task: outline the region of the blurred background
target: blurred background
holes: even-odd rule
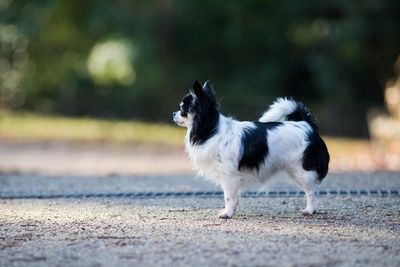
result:
[[[255,120],[277,96],[292,96],[308,105],[318,118],[332,154],[333,171],[391,169],[400,170],[400,79],[400,2],[396,0],[347,1],[343,0],[298,2],[294,0],[276,1],[263,0],[233,1],[156,0],[152,1],[136,0],[95,1],[61,0],[0,0],[0,155],[2,172],[47,171],[60,163],[60,169],[68,172],[75,168],[80,171],[97,169],[99,174],[136,173],[151,171],[187,172],[191,169],[183,153],[183,130],[171,125],[171,113],[177,109],[181,98],[195,79],[202,80],[211,79],[221,100],[222,112],[242,120]]]

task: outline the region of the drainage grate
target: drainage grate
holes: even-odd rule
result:
[[[0,193],[0,199],[50,199],[71,198],[75,199],[90,198],[122,198],[145,199],[174,198],[195,198],[200,197],[205,198],[222,197],[224,192],[218,191],[193,191],[191,192],[139,192],[117,193],[68,193],[64,194],[60,193]],[[400,196],[399,190],[321,190],[316,193],[319,196],[374,196],[393,197]],[[241,195],[246,198],[264,197],[279,197],[283,196],[296,197],[304,196],[304,191],[285,191],[282,190],[278,191],[256,192],[247,192]]]

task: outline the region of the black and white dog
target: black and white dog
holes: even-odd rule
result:
[[[214,91],[209,82],[205,82],[203,86],[196,80],[191,90],[182,100],[179,111],[173,113],[173,118],[176,124],[188,128],[185,140],[187,152],[199,174],[221,186],[224,192],[225,208],[220,212],[219,217],[224,218],[231,218],[238,203],[240,192],[257,183],[262,183],[278,172],[284,172],[290,177],[304,190],[307,200],[307,205],[303,212],[305,214],[314,214],[316,202],[315,195],[316,187],[327,174],[330,157],[325,144],[319,135],[318,125],[314,117],[304,105],[291,99],[281,98],[277,99],[262,116],[258,121],[252,122],[235,120],[220,113]]]

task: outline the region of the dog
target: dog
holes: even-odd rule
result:
[[[269,178],[278,173],[287,173],[305,193],[307,204],[302,214],[310,215],[316,212],[316,187],[327,174],[330,157],[326,145],[320,136],[317,121],[308,108],[301,103],[288,98],[278,98],[257,121],[238,121],[220,113],[215,93],[209,81],[202,84],[197,79],[180,104],[180,110],[173,113],[173,120],[179,126],[188,128],[185,138],[186,150],[198,174],[222,187],[224,193],[225,207],[219,214],[220,218],[231,219],[239,201],[239,194],[253,185],[266,182]]]

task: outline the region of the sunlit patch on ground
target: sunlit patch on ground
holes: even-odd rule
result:
[[[0,152],[7,153],[8,157],[0,163],[0,172],[36,172],[60,175],[65,174],[94,174],[99,175],[122,174],[169,173],[191,173],[191,165],[184,152],[183,141],[185,133],[183,129],[167,124],[154,124],[131,121],[107,121],[95,119],[77,119],[58,117],[46,117],[27,114],[3,114],[0,118]],[[334,172],[357,171],[400,170],[400,155],[382,151],[379,146],[367,140],[325,137],[331,156],[330,170]],[[50,165],[44,158],[53,161]]]

